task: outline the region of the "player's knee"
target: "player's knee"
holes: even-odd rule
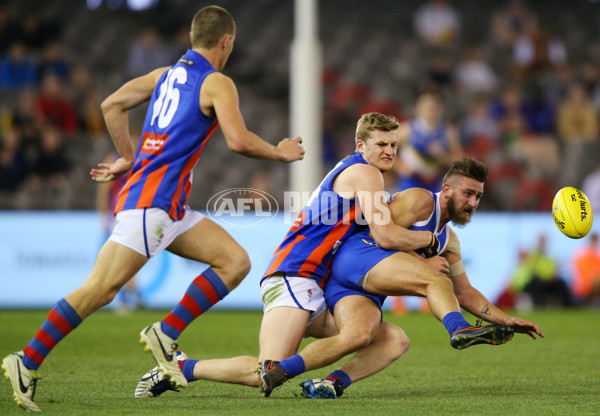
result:
[[[390,354],[389,358],[392,362],[398,359],[409,349],[410,345],[410,340],[402,329],[398,327],[394,326],[387,331],[386,337],[386,341],[390,347],[389,350]]]
[[[223,268],[227,277],[227,284],[230,289],[232,289],[238,286],[249,272],[251,267],[251,263],[247,252],[240,247],[240,249],[228,254],[228,258]]]
[[[364,332],[349,332],[345,334],[340,334],[343,338],[343,344],[347,354],[355,351],[371,344],[372,340],[372,337]]]

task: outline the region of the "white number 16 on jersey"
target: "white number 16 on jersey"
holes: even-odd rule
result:
[[[174,85],[176,81],[179,84],[185,84],[187,80],[187,73],[185,69],[181,67],[169,69],[166,77],[160,88],[160,93],[158,98],[155,102],[153,108],[153,113],[151,121],[151,125],[154,126],[155,121],[158,117],[158,128],[166,128],[171,122],[179,104],[180,96],[180,92]]]

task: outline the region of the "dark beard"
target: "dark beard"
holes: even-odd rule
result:
[[[448,200],[447,207],[450,220],[457,228],[462,228],[469,223],[472,215],[473,211],[469,215],[463,210],[458,210],[456,207],[454,195],[452,195]]]

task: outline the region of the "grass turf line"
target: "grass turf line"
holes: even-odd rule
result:
[[[263,415],[325,415],[350,413],[354,416],[393,415],[600,415],[600,343],[597,331],[600,311],[587,310],[537,312],[523,317],[537,322],[546,334],[546,339],[532,340],[518,333],[509,344],[498,346],[477,345],[462,351],[452,349],[443,326],[431,316],[413,313],[399,317],[386,314],[385,319],[402,327],[411,340],[411,347],[403,357],[383,372],[352,385],[341,398],[334,400],[307,400],[300,397],[298,383],[309,378],[323,377],[341,364],[310,372],[293,379],[266,399],[260,396],[257,389],[209,382],[194,382],[180,393],[169,392],[157,399],[133,399],[133,392],[138,379],[155,364],[138,343],[138,333],[146,325],[165,316],[165,311],[139,311],[123,317],[107,310],[94,314],[55,348],[41,368],[35,402],[49,415]],[[190,326],[180,339],[180,347],[192,358],[221,358],[239,355],[256,355],[258,351],[258,331],[262,313],[257,311],[211,311]],[[44,320],[48,311],[22,311],[2,310],[0,314],[0,353],[2,357],[25,346]],[[23,414],[13,401],[9,382],[5,380],[0,384],[0,415]]]

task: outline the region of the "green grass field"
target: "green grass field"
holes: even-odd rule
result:
[[[411,348],[402,358],[383,372],[352,385],[341,398],[334,400],[307,400],[300,397],[298,383],[309,378],[323,377],[336,366],[307,373],[287,383],[267,399],[260,396],[258,390],[239,386],[196,381],[179,394],[170,392],[156,399],[133,399],[133,391],[140,376],[154,365],[151,355],[143,353],[138,341],[139,330],[149,323],[161,319],[165,313],[158,311],[141,311],[122,317],[110,311],[102,311],[92,316],[55,349],[41,368],[36,400],[44,413],[51,415],[267,415],[276,414],[313,416],[337,414],[366,415],[600,415],[600,311],[539,311],[524,317],[538,323],[546,335],[545,339],[534,341],[523,335],[518,335],[508,344],[501,346],[477,346],[461,351],[451,349],[444,327],[430,315],[413,314],[384,317],[403,328],[411,339]],[[192,358],[214,358],[241,355],[256,355],[261,312],[212,311],[193,324],[180,338],[180,346]],[[5,355],[26,345],[46,316],[46,311],[0,311],[0,356]],[[22,414],[13,401],[9,381],[0,382],[0,415]]]

